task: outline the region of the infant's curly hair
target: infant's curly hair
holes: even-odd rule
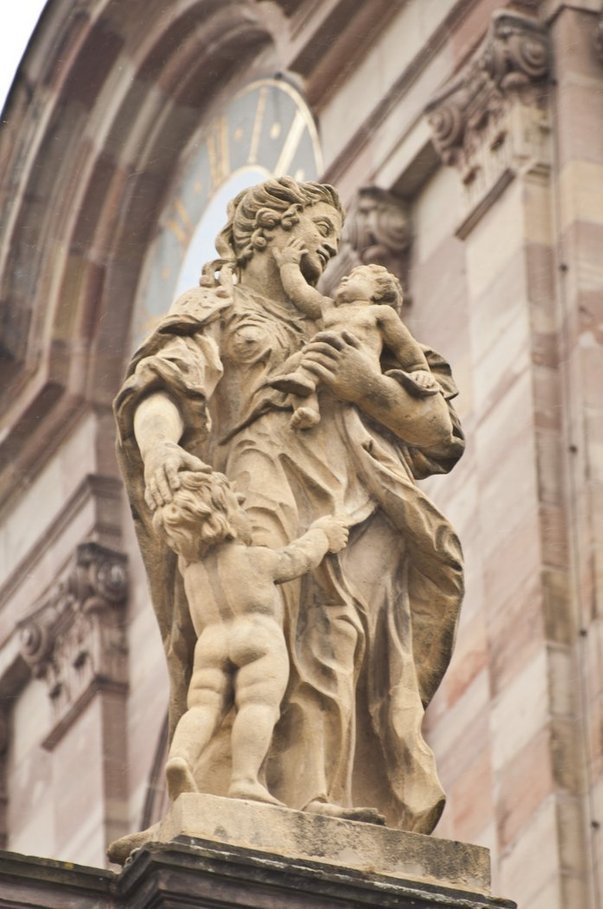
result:
[[[362,271],[366,272],[374,279],[378,289],[372,298],[373,303],[391,305],[397,312],[401,311],[403,300],[403,292],[400,282],[396,276],[383,266],[376,264],[356,266],[351,273]]]
[[[227,478],[223,474],[216,472],[208,473],[189,471],[179,472],[180,487],[174,491],[172,501],[158,508],[153,515],[153,524],[156,529],[170,531],[169,546],[182,555],[200,557],[211,547],[220,543],[236,539],[238,534],[231,522],[233,517],[241,506],[234,491]]]

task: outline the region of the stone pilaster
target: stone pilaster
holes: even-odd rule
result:
[[[556,92],[549,78],[550,36],[544,25],[516,11],[495,12],[483,44],[465,69],[438,93],[427,109],[435,147],[444,163],[457,169],[463,186],[464,208],[456,233],[464,241],[475,405],[475,428],[469,443],[476,454],[479,522],[485,539],[497,541],[483,550],[483,589],[489,657],[490,723],[498,861],[497,887],[510,894],[521,892],[536,904],[590,905],[584,795],[584,722],[580,687],[572,681],[579,673],[575,646],[578,628],[571,588],[572,560],[569,544],[569,510],[566,487],[567,447],[563,421],[565,386],[563,355],[566,326],[558,281],[565,263],[558,261],[556,161],[557,143],[548,130]]]

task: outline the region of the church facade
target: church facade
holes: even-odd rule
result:
[[[484,845],[492,851],[493,890],[518,901],[522,908],[597,906],[603,895],[603,431],[602,426],[603,14],[599,0],[182,0],[49,0],[22,62],[5,108],[0,136],[0,410],[0,837],[4,849],[102,867],[108,842],[154,822],[165,809],[167,682],[164,656],[116,460],[112,402],[132,352],[179,292],[194,284],[224,220],[226,203],[237,191],[274,175],[333,183],[349,211],[344,240],[327,282],[359,262],[380,261],[400,276],[405,292],[404,318],[415,336],[441,352],[453,366],[468,449],[453,473],[422,484],[461,535],[467,564],[466,594],[453,662],[427,714],[426,736],[434,751],[449,803],[434,835]]]

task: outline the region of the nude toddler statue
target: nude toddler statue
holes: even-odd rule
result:
[[[327,553],[341,551],[348,541],[346,521],[330,516],[317,519],[305,534],[280,550],[252,544],[249,518],[225,476],[216,472],[182,471],[172,501],[157,509],[152,517],[156,528],[164,534],[171,549],[177,554],[193,625],[197,636],[192,675],[187,698],[187,708],[177,725],[165,767],[169,796],[174,801],[182,792],[199,791],[192,771],[234,702],[236,713],[232,730],[232,772],[228,796],[281,805],[259,780],[259,773],[268,751],[289,676],[289,659],[283,631],[282,605],[275,586],[298,577],[318,566]]]
[[[384,347],[388,348],[404,371],[400,377],[411,393],[419,385],[421,395],[436,394],[440,389],[430,371],[422,350],[396,312],[402,305],[402,292],[398,279],[381,265],[363,265],[355,268],[339,282],[334,299],[323,295],[306,281],[300,268],[300,262],[306,251],[302,241],[294,238],[283,248],[273,250],[284,288],[293,303],[306,315],[319,322],[324,330],[351,332],[359,342],[362,348],[378,361]],[[304,363],[303,354],[296,358],[297,369],[270,379],[269,385],[294,396],[294,412],[290,422],[293,429],[307,429],[317,424],[321,419],[316,391],[318,379]]]

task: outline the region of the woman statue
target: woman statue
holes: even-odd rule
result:
[[[343,515],[349,528],[349,545],[303,576],[280,586],[291,673],[262,777],[269,791],[289,808],[375,821],[422,833],[432,832],[445,803],[431,751],[420,734],[424,711],[449,663],[462,593],[462,558],[459,542],[449,524],[415,485],[415,479],[449,471],[463,452],[463,437],[450,400],[457,394],[447,363],[430,349],[421,348],[439,390],[415,388],[386,350],[379,368],[349,331],[317,332],[318,326],[289,300],[279,275],[278,254],[296,239],[304,250],[300,265],[305,281],[314,286],[337,249],[343,214],[333,187],[282,177],[241,192],[228,206],[228,223],[215,242],[220,258],[204,266],[201,286],[181,296],[135,356],[115,405],[119,433],[118,450],[167,658],[171,685],[170,734],[185,710],[196,639],[176,558],[153,526],[153,511],[171,501],[182,471],[221,471],[244,497],[255,546],[286,547],[324,515]],[[292,399],[269,383],[303,347],[303,362],[319,379],[321,422],[304,432],[291,428]],[[219,795],[227,793],[230,767],[228,716],[194,770],[199,790]]]

